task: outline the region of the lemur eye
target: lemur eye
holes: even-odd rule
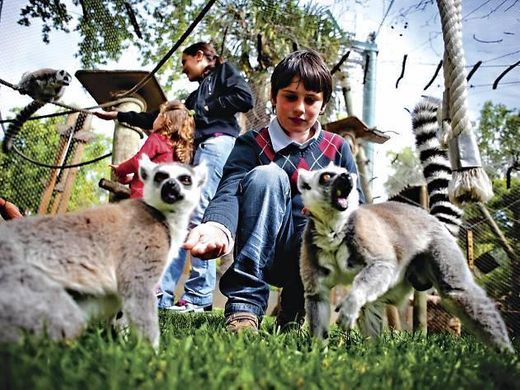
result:
[[[324,172],[320,177],[319,182],[321,185],[326,184],[336,175],[332,173]]]
[[[155,183],[160,183],[164,181],[165,180],[169,179],[169,174],[168,174],[164,172],[158,172],[154,175],[154,179],[153,179]]]
[[[182,175],[177,178],[182,185],[188,186],[192,185],[192,180],[191,176],[187,175]]]

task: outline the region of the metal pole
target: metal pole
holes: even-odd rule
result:
[[[371,33],[366,42],[353,41],[352,44],[355,49],[362,51],[366,59],[366,64],[363,94],[363,113],[362,118],[369,128],[375,127],[375,106],[376,84],[377,57],[378,51],[377,45],[375,42],[375,33]],[[374,147],[372,143],[366,142],[363,146],[368,163],[367,166],[367,174],[370,179],[374,176]]]

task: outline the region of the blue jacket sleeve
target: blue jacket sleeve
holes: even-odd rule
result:
[[[217,222],[223,225],[229,230],[233,237],[235,237],[238,222],[239,208],[238,195],[239,197],[239,186],[241,181],[247,173],[258,165],[257,152],[255,147],[256,143],[251,135],[246,133],[245,135],[238,137],[223,170],[223,175],[215,195],[206,209],[202,222],[204,223],[210,221]]]
[[[159,111],[147,112],[141,112],[130,111],[126,112],[118,112],[117,117],[117,121],[124,122],[132,126],[138,127],[142,129],[152,129],[154,122],[158,115]]]

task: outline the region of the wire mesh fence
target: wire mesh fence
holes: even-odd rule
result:
[[[14,143],[19,153],[0,153],[0,196],[16,204],[24,214],[54,214],[107,202],[109,194],[98,186],[99,179],[110,176],[107,159],[97,160],[112,151],[112,127],[80,114],[64,114],[30,121],[24,123]],[[134,59],[140,55],[134,48],[121,47],[120,40],[137,33],[129,18],[114,15],[116,9],[124,3],[115,1],[108,14],[101,1],[83,2],[89,10],[82,18],[92,17],[93,23],[88,30],[67,32],[49,31],[43,26],[22,32],[17,24],[24,1],[1,2],[0,32],[18,31],[14,36],[2,33],[3,47],[10,54],[0,56],[0,78],[16,83],[25,71],[48,67],[56,68],[67,67],[92,69],[101,64],[108,69],[119,68],[125,59],[136,69],[142,65]],[[513,180],[511,188],[506,188],[504,180],[494,182],[495,197],[485,205],[470,205],[465,207],[464,223],[459,242],[478,281],[496,301],[512,334],[520,334],[520,266],[518,255],[520,248],[520,182]],[[272,67],[267,50],[255,66],[260,69],[263,79],[252,86],[258,105],[243,117],[242,126],[245,131],[266,126],[272,114],[269,102],[269,72]],[[0,120],[12,120],[20,109],[32,101],[5,86],[0,86]],[[436,298],[430,298],[429,303],[429,328],[447,331],[458,328],[456,321],[439,309]],[[63,97],[63,101],[85,107],[97,104],[84,90],[78,80],[74,79]],[[48,105],[36,114],[51,114],[64,110]],[[402,322],[411,322],[409,307],[401,308]],[[182,86],[177,90],[169,90],[171,98],[187,94]],[[74,53],[93,53],[95,57],[83,57],[83,63],[74,57]],[[42,30],[50,39],[52,46],[46,46],[41,39]],[[346,290],[336,289],[332,302],[336,301]],[[4,134],[12,122],[3,122]],[[67,26],[64,15],[57,25]],[[162,77],[162,85],[171,84],[168,78]],[[104,26],[102,37],[95,26]],[[76,167],[55,168],[55,166],[81,165]],[[31,49],[31,59],[27,59],[27,47]],[[230,39],[230,47],[239,43]],[[190,21],[182,20],[182,27]],[[338,58],[343,54],[337,49]],[[156,15],[158,20],[165,15]],[[78,43],[79,35],[84,38]],[[291,23],[283,27],[288,29]]]

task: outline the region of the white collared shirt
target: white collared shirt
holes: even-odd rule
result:
[[[314,135],[303,143],[299,143],[290,138],[284,131],[280,125],[276,117],[271,120],[271,121],[268,127],[268,131],[270,136],[273,149],[275,153],[276,153],[283,149],[291,144],[295,144],[301,149],[305,148],[312,140],[317,139],[322,132],[321,125],[317,120],[315,123],[310,129],[314,129]]]
[[[317,120],[311,129],[314,129],[314,135],[303,143],[299,143],[290,138],[284,131],[280,125],[276,117],[271,120],[271,121],[268,127],[268,131],[270,136],[273,149],[276,154],[278,152],[291,144],[295,144],[301,149],[305,148],[309,143],[318,138],[322,130],[321,125]],[[222,231],[226,235],[228,242],[228,252],[223,255],[225,255],[231,252],[233,248],[234,242],[230,231],[223,225],[219,223],[211,221],[206,222],[206,223],[215,227]]]

